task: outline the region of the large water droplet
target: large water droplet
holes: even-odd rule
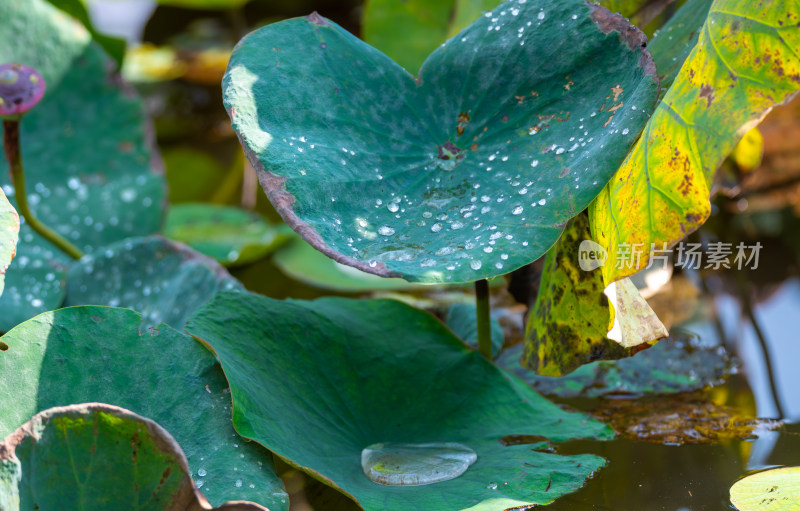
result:
[[[456,478],[465,472],[477,459],[476,453],[468,447],[458,443],[448,442],[413,444],[401,443],[381,443],[370,445],[362,451],[361,462],[364,473],[370,480],[380,484],[396,486],[409,486],[430,484]]]
[[[382,226],[378,229],[378,233],[385,236],[390,236],[394,234],[395,233],[395,229],[386,225],[383,226]]]

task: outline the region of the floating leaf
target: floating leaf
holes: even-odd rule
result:
[[[637,441],[643,441],[673,445],[715,443],[726,440],[737,439],[748,439],[756,437],[758,431],[766,431],[777,428],[782,423],[767,419],[759,419],[744,415],[740,410],[729,406],[720,405],[693,394],[677,394],[675,395],[633,400],[619,399],[601,400],[591,413],[600,420],[608,422],[621,437]]]
[[[516,505],[546,503],[581,486],[585,478],[604,463],[594,456],[565,457],[531,450],[529,446],[505,446],[498,440],[512,434],[542,435],[556,442],[576,437],[608,438],[610,431],[580,414],[566,413],[468,347],[432,316],[392,300],[357,300],[325,298],[314,301],[281,301],[246,293],[222,293],[193,315],[185,328],[217,353],[232,389],[234,425],[243,436],[255,440],[288,461],[355,499],[366,510],[425,509],[433,511],[470,508],[502,511],[512,499]],[[376,484],[362,472],[362,451],[371,445],[388,442],[407,444],[456,442],[476,452],[478,460],[456,479],[423,486],[392,488]]]
[[[730,489],[730,501],[740,511],[800,511],[800,467],[783,467],[753,474],[737,481]]]
[[[3,292],[5,271],[15,255],[19,229],[19,218],[17,212],[9,202],[1,188],[0,190],[0,296]]]
[[[88,306],[67,308],[42,314],[14,328],[0,339],[0,375],[0,438],[8,435],[37,412],[52,407],[92,401],[114,404],[151,418],[169,430],[185,451],[197,485],[213,505],[218,505],[227,500],[246,499],[266,506],[274,511],[288,509],[287,496],[273,471],[270,454],[257,444],[244,441],[235,434],[230,417],[230,395],[226,390],[228,384],[213,355],[186,335],[164,324],[144,330],[141,316],[133,311],[106,307]]]
[[[364,41],[384,53],[412,74],[416,73],[428,55],[449,38],[455,35],[480,16],[482,12],[490,10],[499,4],[501,0],[368,0],[364,6],[362,20],[362,33]]]
[[[725,376],[735,370],[735,364],[723,348],[699,346],[692,337],[675,336],[659,342],[652,347],[631,357],[612,361],[597,361],[580,367],[571,373],[560,377],[539,376],[533,371],[524,369],[519,362],[522,351],[522,343],[504,351],[497,360],[497,364],[517,375],[543,394],[569,398],[573,397],[632,396],[686,392],[721,383]]]
[[[606,264],[602,270],[606,283],[628,276],[647,264],[647,253],[651,246],[660,249],[673,245],[700,226],[710,214],[709,189],[716,169],[738,140],[775,105],[788,101],[800,87],[800,32],[796,28],[800,15],[795,0],[781,0],[768,3],[716,0],[711,8],[696,45],[649,122],[641,138],[616,174],[590,208],[593,238],[607,250],[611,263],[620,260],[620,247],[623,242],[643,248],[645,253],[637,265]]]
[[[646,120],[658,93],[655,72],[641,33],[618,16],[578,0],[558,2],[532,0],[524,3],[508,2],[482,17],[429,56],[416,80],[387,57],[318,15],[275,23],[248,35],[235,49],[223,84],[225,105],[265,191],[286,221],[316,248],[335,260],[369,273],[421,282],[468,282],[505,273],[537,259],[556,241],[566,222],[590,202],[618,166]]]
[[[7,42],[0,46],[0,62],[16,62],[35,67],[48,83],[44,99],[21,120],[20,135],[31,209],[38,218],[84,251],[89,251],[127,237],[153,233],[160,229],[165,198],[164,180],[151,169],[152,154],[146,141],[145,118],[141,101],[120,84],[117,75],[109,72],[110,61],[82,26],[43,0],[9,0],[0,2],[0,40]],[[57,308],[62,302],[66,266],[72,261],[24,224],[21,228],[18,256],[12,263],[6,279],[6,289],[0,300],[0,331],[4,331],[42,311]],[[0,165],[0,183],[11,201],[14,197],[4,166]]]
[[[134,507],[142,511],[158,511],[212,510],[206,500],[193,484],[185,455],[171,435],[159,425],[120,407],[98,403],[87,403],[49,409],[39,413],[0,443],[0,511],[57,510],[67,508],[78,511],[99,511]],[[251,503],[240,502],[227,504],[215,509],[231,511],[268,511],[264,507]]]
[[[469,345],[477,349],[478,343],[477,308],[473,303],[456,303],[448,307],[444,320],[445,324],[460,338]],[[504,341],[504,333],[502,327],[494,317],[490,319],[491,342],[493,355],[495,358],[502,349]]]
[[[70,268],[64,306],[89,305],[105,305],[132,309],[142,314],[148,326],[153,326],[163,322],[179,329],[195,309],[205,302],[218,290],[242,290],[242,285],[213,260],[194,251],[184,245],[170,241],[158,235],[145,238],[133,238],[112,244],[84,257]]]
[[[546,255],[538,296],[529,316],[525,332],[522,365],[544,376],[560,376],[576,369],[581,365],[599,360],[612,360],[630,356],[634,353],[629,346],[621,345],[607,337],[612,317],[626,323],[626,339],[633,337],[636,330],[627,316],[642,310],[623,301],[624,308],[620,308],[620,302],[616,303],[616,316],[610,307],[608,298],[603,294],[604,288],[601,273],[586,266],[585,254],[593,252],[586,247],[588,232],[588,221],[585,215],[579,215],[572,219],[556,245]],[[620,300],[631,296],[627,293],[620,293]],[[601,255],[597,255],[596,263],[602,265]],[[656,317],[651,309],[650,316]],[[635,285],[633,291],[638,295]]]
[[[411,289],[417,286],[399,278],[383,278],[334,261],[315,249],[305,241],[301,239],[295,239],[279,250],[273,257],[273,261],[285,274],[294,279],[312,286],[342,292],[360,292],[378,290],[398,290]]]
[[[258,214],[234,207],[209,204],[194,203],[170,206],[164,231],[166,237],[185,243],[197,251],[213,258],[222,264],[227,266],[244,265],[262,258],[275,250],[293,237],[293,232],[286,226],[273,226]]]

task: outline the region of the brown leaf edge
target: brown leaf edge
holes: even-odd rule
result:
[[[84,403],[52,408],[39,412],[28,421],[6,437],[0,444],[0,461],[17,460],[15,452],[17,446],[27,438],[39,439],[39,433],[50,420],[56,417],[65,415],[84,416],[99,412],[108,414],[122,419],[135,421],[143,424],[159,449],[164,453],[177,461],[183,474],[182,485],[165,511],[270,511],[266,507],[248,501],[230,501],[217,508],[212,507],[204,496],[196,487],[189,474],[188,460],[178,443],[165,429],[155,422],[122,407],[101,403]]]

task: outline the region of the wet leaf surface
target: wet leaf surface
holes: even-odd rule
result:
[[[165,198],[164,179],[153,170],[152,154],[146,140],[145,119],[142,104],[109,70],[114,66],[81,25],[42,0],[11,0],[0,3],[0,40],[9,42],[0,46],[0,62],[12,61],[35,67],[48,83],[44,99],[21,121],[20,134],[29,200],[33,214],[85,252],[127,237],[154,233],[160,229]],[[22,224],[18,254],[8,270],[5,291],[0,299],[0,331],[6,330],[40,312],[57,308],[63,300],[66,267],[72,260]],[[12,203],[14,198],[4,164],[0,170],[0,183]]]
[[[5,271],[13,258],[16,252],[19,228],[19,218],[17,212],[9,202],[1,188],[0,191],[0,296],[3,292]]]
[[[270,454],[255,443],[245,441],[236,435],[231,422],[231,402],[226,379],[213,355],[188,336],[166,325],[144,328],[141,315],[129,310],[94,306],[68,308],[42,314],[18,326],[0,338],[8,349],[0,353],[0,436],[7,436],[36,413],[47,408],[85,402],[103,402],[123,407],[157,422],[171,433],[186,453],[196,483],[211,503],[217,505],[229,500],[244,499],[262,504],[273,510],[288,510],[288,499],[277,476],[273,472]]]
[[[609,430],[580,414],[567,413],[535,393],[521,381],[496,367],[464,344],[431,315],[391,300],[356,300],[325,298],[310,302],[275,300],[251,294],[222,293],[190,319],[186,330],[209,345],[218,356],[231,386],[236,430],[272,450],[282,458],[354,498],[366,510],[423,508],[433,510],[471,509],[502,510],[512,504],[546,503],[581,486],[585,478],[604,463],[601,458],[580,456],[566,458],[520,446],[503,446],[499,440],[508,434],[540,434],[556,442],[575,437],[608,438]],[[477,461],[458,478],[426,486],[394,487],[380,486],[366,477],[361,466],[362,449],[381,442],[412,443],[457,442],[477,452]]]
[[[0,443],[0,509],[7,511],[54,511],[68,506],[74,511],[99,511],[134,507],[142,511],[158,510],[181,511],[188,509],[211,510],[205,499],[193,485],[185,455],[170,434],[156,423],[119,407],[98,403],[87,403],[49,409],[39,413]],[[233,511],[268,511],[264,507],[250,503],[225,504],[215,509]]]
[[[800,511],[800,467],[782,467],[753,474],[736,482],[730,489],[730,501],[740,511]]]
[[[591,412],[596,418],[609,424],[622,437],[634,440],[675,445],[713,443],[725,440],[755,438],[758,431],[766,431],[777,428],[781,422],[744,416],[738,409],[729,406],[719,405],[697,394],[676,394],[678,395],[635,400],[615,399],[602,401]]]
[[[370,273],[421,282],[468,282],[509,272],[538,258],[556,241],[567,220],[587,206],[616,169],[646,121],[658,93],[652,63],[642,48],[643,36],[621,18],[577,0],[554,3],[534,0],[523,3],[509,2],[488,13],[430,55],[422,67],[418,81],[384,55],[318,15],[275,23],[248,35],[236,48],[223,84],[226,108],[271,201],[290,225],[319,250],[338,261]],[[541,66],[519,65],[531,61],[542,62]]]
[[[532,371],[524,369],[518,362],[522,352],[521,343],[505,350],[497,360],[497,364],[509,370],[530,384],[541,393],[565,398],[578,397],[627,396],[632,397],[644,395],[686,392],[720,384],[727,375],[735,370],[735,363],[723,348],[699,346],[695,337],[677,335],[672,338],[662,340],[650,348],[631,357],[613,361],[599,361],[584,365],[568,375],[557,377],[541,376]]]
[[[405,290],[421,287],[398,278],[383,278],[337,262],[315,249],[304,240],[298,238],[291,241],[274,254],[273,261],[284,274],[299,281],[318,288],[344,292],[360,292],[380,290]]]
[[[193,311],[220,290],[242,290],[242,285],[212,259],[198,253],[186,246],[156,235],[150,237],[130,239],[110,245],[84,257],[70,268],[64,306],[95,305],[130,308],[142,314],[147,327],[165,323],[180,329]]]
[[[271,225],[260,215],[235,207],[203,203],[173,205],[169,209],[163,235],[169,238],[186,244],[201,253],[213,258],[225,266],[244,265],[262,258],[274,251],[294,237],[293,231],[285,226]]]
[[[800,31],[796,30],[800,15],[795,1],[761,2],[738,2],[731,0],[715,1],[701,32],[697,44],[688,56],[663,100],[658,106],[639,140],[617,173],[590,208],[593,238],[608,250],[609,262],[625,260],[621,253],[622,242],[644,248],[645,253],[638,264],[606,264],[603,268],[605,283],[630,275],[646,264],[648,250],[653,243],[657,249],[673,245],[700,226],[710,215],[710,184],[719,165],[740,138],[774,106],[788,101],[800,88],[800,57],[795,50],[800,44]]]

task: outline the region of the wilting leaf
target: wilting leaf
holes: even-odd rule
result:
[[[64,306],[91,305],[104,305],[134,309],[143,315],[147,326],[154,326],[162,322],[181,329],[186,320],[197,307],[204,303],[218,290],[242,290],[242,285],[213,260],[183,245],[156,235],[143,238],[133,238],[112,244],[84,257],[70,268],[68,275],[67,290]]]
[[[0,443],[0,511],[53,511],[61,509],[80,511],[97,511],[133,508],[144,511],[163,511],[208,510],[212,509],[193,484],[185,455],[171,435],[159,425],[120,407],[98,403],[87,403],[49,409],[39,413]],[[251,503],[239,502],[222,505],[218,511],[268,511],[264,507]]]
[[[473,304],[457,303],[448,307],[444,320],[446,325],[460,338],[469,345],[475,348],[478,347],[477,307]],[[504,333],[502,328],[495,318],[491,318],[491,341],[493,357],[496,357],[502,349],[504,341]]]
[[[649,338],[641,336],[651,332],[640,331],[641,324],[651,321],[660,322],[630,281],[613,284],[619,289],[624,284],[632,287],[638,301],[630,302],[632,292],[622,292],[615,303],[616,313],[610,306],[599,271],[584,269],[579,261],[587,253],[588,221],[585,215],[579,215],[570,222],[558,242],[546,255],[538,295],[527,321],[524,342],[524,350],[521,361],[522,365],[544,376],[560,376],[576,369],[581,365],[599,360],[611,360],[627,357],[634,353],[633,346],[665,336],[665,331]],[[624,324],[624,338],[632,343],[628,345],[608,339],[612,318]],[[602,263],[598,253],[597,263]],[[639,343],[632,340],[637,336]]]
[[[100,33],[96,30],[91,20],[85,3],[81,0],[47,0],[47,1],[76,19],[88,30],[92,37],[114,60],[118,66],[121,66],[125,53],[126,44],[124,39],[110,36]]]
[[[273,255],[273,260],[283,273],[294,279],[312,286],[342,292],[359,292],[379,290],[396,290],[411,289],[419,286],[398,278],[383,278],[334,261],[315,249],[305,241],[299,238],[291,241]]]
[[[11,206],[1,188],[0,191],[0,296],[3,292],[5,271],[16,253],[16,249],[19,229],[19,218],[15,209]]]
[[[219,358],[232,389],[234,425],[239,433],[258,442],[289,462],[355,499],[366,510],[426,509],[431,511],[461,509],[503,510],[513,504],[546,503],[581,486],[585,477],[604,463],[594,456],[565,457],[531,450],[529,446],[504,446],[499,440],[506,435],[540,435],[557,442],[576,437],[607,438],[609,431],[582,415],[565,412],[537,394],[523,382],[495,366],[457,338],[433,316],[392,300],[356,300],[325,298],[314,301],[279,301],[253,294],[221,293],[189,319],[186,330],[209,345]],[[385,442],[420,444],[455,441],[477,452],[477,461],[456,479],[423,486],[395,487],[377,484],[365,476],[360,462],[363,448]]]
[[[640,294],[635,284],[628,278],[624,278],[607,287],[604,291],[614,309],[614,323],[611,330],[607,334],[608,338],[615,341],[625,348],[631,348],[663,338],[669,335],[667,330],[648,303]],[[601,277],[597,271],[596,279],[601,281]]]
[[[671,87],[648,123],[641,138],[616,174],[590,208],[593,238],[607,249],[611,263],[619,260],[621,243],[635,244],[645,252],[638,265],[605,264],[603,273],[606,283],[628,276],[646,264],[649,249],[673,245],[700,226],[710,214],[709,189],[716,169],[738,140],[775,105],[788,101],[800,87],[800,32],[796,28],[800,15],[795,0],[744,2],[733,0],[716,0],[701,31],[698,43],[689,55]]]
[[[369,0],[365,3],[362,19],[362,33],[364,41],[384,53],[412,74],[416,74],[422,64],[429,54],[448,39],[456,34],[480,16],[482,12],[490,10],[500,4],[499,0]]]
[[[678,394],[670,396],[665,396],[634,400],[619,399],[601,400],[591,413],[600,420],[609,423],[620,436],[628,439],[673,445],[714,443],[726,440],[755,438],[757,432],[776,428],[782,423],[773,420],[753,418],[732,407],[720,405],[693,394]]]
[[[42,314],[14,328],[0,339],[6,349],[0,351],[0,436],[8,435],[36,413],[47,408],[91,401],[109,403],[126,408],[156,421],[172,434],[185,451],[197,485],[213,505],[230,500],[245,499],[267,506],[272,510],[288,510],[287,496],[273,471],[270,454],[257,444],[244,441],[236,435],[232,425],[228,384],[213,355],[188,336],[164,324],[146,329],[141,325],[142,317],[133,311],[106,307],[87,306],[67,308]]]
[[[783,467],[753,474],[737,481],[730,489],[730,501],[740,511],[800,511],[800,467]]]
[[[691,337],[683,337],[679,335],[662,341],[632,357],[611,361],[599,361],[584,365],[568,375],[557,377],[540,376],[533,371],[524,369],[519,362],[523,346],[519,344],[504,351],[497,360],[497,364],[512,372],[530,384],[540,393],[567,398],[575,397],[632,396],[686,392],[721,383],[724,377],[735,369],[734,363],[723,348],[698,346]]]
[[[235,49],[223,84],[226,107],[265,190],[286,221],[316,248],[332,258],[366,272],[421,282],[468,282],[505,273],[537,259],[556,241],[566,222],[592,200],[622,160],[645,122],[656,98],[657,88],[651,58],[641,47],[645,37],[617,15],[578,0],[558,2],[532,0],[524,3],[507,2],[474,23],[428,57],[417,80],[388,58],[319,15],[278,22],[248,35]]]
[[[215,259],[220,263],[227,266],[242,265],[255,261],[269,254],[294,237],[293,232],[285,225],[275,226],[270,224],[260,215],[239,208],[202,203],[172,205],[169,210],[164,231],[165,236],[174,240],[185,243],[199,252]]]
[[[140,100],[120,84],[116,74],[110,73],[111,62],[82,26],[43,0],[10,0],[0,2],[0,62],[16,62],[35,67],[48,83],[44,98],[21,122],[20,135],[31,209],[39,219],[86,252],[130,236],[146,235],[160,230],[165,193],[163,178],[152,170],[150,149],[146,141],[145,117]],[[66,267],[72,260],[23,224],[21,228],[19,249],[6,277],[6,289],[0,300],[0,331],[6,330],[40,312],[56,308],[62,303]],[[12,203],[14,199],[5,165],[0,163],[0,182]]]

